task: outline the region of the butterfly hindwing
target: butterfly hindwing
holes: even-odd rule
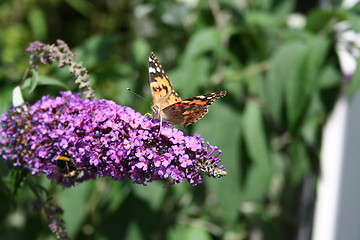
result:
[[[162,110],[163,116],[164,121],[169,121],[176,125],[184,126],[184,127],[190,124],[194,123],[203,117],[208,111],[208,106],[212,104],[216,99],[226,96],[226,91],[217,92],[201,95],[186,99],[171,105],[167,107]]]

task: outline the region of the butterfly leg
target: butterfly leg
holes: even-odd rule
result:
[[[158,105],[154,105],[152,106],[153,114],[153,118],[155,119],[159,119],[160,123],[159,121],[159,130],[157,134],[157,136],[159,136],[161,132],[162,128],[162,123],[163,121],[162,114],[160,114],[160,106]]]
[[[162,128],[162,124],[163,120],[162,122],[162,117],[160,113],[159,119],[160,123],[159,124],[159,130],[157,134],[157,136],[161,136],[160,135]]]
[[[152,119],[152,114],[151,113],[147,113],[143,115],[145,116],[143,117],[151,117]]]

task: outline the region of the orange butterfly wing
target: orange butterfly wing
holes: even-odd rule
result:
[[[153,104],[152,108],[154,112],[156,118],[160,118],[160,113],[162,109],[174,103],[178,102],[182,100],[178,94],[173,88],[161,65],[152,51],[149,57],[149,78],[151,91],[153,100]]]

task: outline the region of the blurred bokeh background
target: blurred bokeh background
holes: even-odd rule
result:
[[[340,1],[262,0],[249,1],[243,0],[132,0],[0,0],[0,112],[6,112],[11,102],[11,90],[19,84],[29,63],[29,56],[25,51],[30,42],[37,40],[49,44],[55,43],[58,38],[64,40],[88,69],[97,98],[106,98],[131,107],[144,114],[152,110],[147,68],[149,51],[154,51],[177,92],[184,98],[225,89],[229,94],[213,104],[205,118],[184,130],[191,134],[196,132],[222,150],[222,164],[226,166],[228,175],[220,179],[205,178],[204,184],[194,187],[184,183],[163,189],[164,182],[151,183],[147,186],[139,186],[127,181],[119,183],[106,179],[86,182],[69,189],[65,189],[40,176],[39,181],[64,210],[64,219],[71,239],[205,239],[310,239],[317,179],[320,171],[319,160],[323,127],[340,93],[347,92],[351,95],[357,88],[357,82],[349,80],[353,72],[344,74],[336,51],[339,41],[338,22],[348,21],[354,29],[360,28],[359,9],[356,5],[350,8],[343,7]],[[32,209],[33,193],[24,185],[15,196],[11,196],[7,165],[1,161],[0,204],[0,239],[56,239],[48,227],[49,222],[45,216],[36,214]],[[64,85],[49,85],[45,82],[31,93],[24,88],[26,101],[34,102],[44,95],[56,95],[63,90],[79,91],[67,69],[58,69],[54,63],[52,66],[39,66],[38,73],[46,79],[55,79]],[[130,88],[146,99],[139,98],[125,89]]]

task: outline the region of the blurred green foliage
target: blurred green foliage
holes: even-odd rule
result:
[[[122,105],[127,105],[143,113],[149,112],[151,103],[147,66],[149,51],[155,52],[176,89],[183,98],[218,90],[228,90],[228,95],[211,106],[207,117],[185,130],[190,133],[196,132],[221,149],[223,164],[227,167],[228,175],[220,179],[206,179],[204,184],[194,187],[184,183],[163,190],[162,183],[153,183],[146,187],[134,185],[129,181],[118,183],[105,178],[87,182],[68,189],[62,189],[41,176],[38,180],[65,211],[64,217],[71,239],[253,239],[254,235],[266,239],[294,239],[300,227],[304,225],[311,226],[311,218],[304,219],[300,213],[302,209],[301,198],[304,180],[309,178],[313,196],[315,192],[314,181],[319,173],[319,156],[322,128],[340,92],[345,86],[335,50],[334,23],[349,19],[356,30],[360,28],[357,7],[346,10],[328,0],[326,9],[317,8],[316,3],[286,0],[233,1],[225,0],[166,0],[118,1],[92,0],[1,0],[0,5],[0,112],[6,112],[11,102],[11,91],[21,80],[30,60],[25,50],[30,42],[37,40],[51,44],[62,38],[78,55],[77,61],[83,61],[91,76],[91,80],[98,98],[111,99]],[[7,164],[1,161],[0,204],[0,239],[56,239],[48,227],[49,222],[44,216],[36,214],[31,208],[34,197],[26,186],[20,188],[15,196],[11,194]],[[54,66],[40,66],[38,72],[43,84],[30,93],[27,87],[24,93],[27,101],[34,102],[44,95],[57,95],[59,91],[68,89],[78,91],[67,69],[60,69]],[[125,89],[130,88],[147,99],[141,100]],[[350,87],[349,92],[356,92],[358,84],[356,80]],[[48,86],[55,80],[60,80],[61,84]]]

